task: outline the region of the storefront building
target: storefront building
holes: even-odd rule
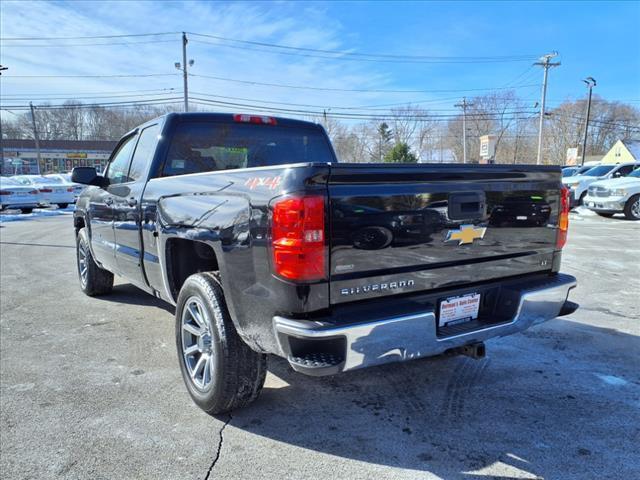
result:
[[[114,141],[84,141],[62,140],[46,140],[40,141],[40,162],[38,163],[38,156],[34,141],[26,139],[2,139],[2,154],[0,162],[0,175],[64,173],[69,172],[76,166],[93,166],[102,172],[111,153],[116,144]]]

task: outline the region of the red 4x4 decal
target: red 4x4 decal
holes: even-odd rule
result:
[[[281,176],[270,176],[266,177],[252,177],[248,178],[245,182],[245,186],[249,187],[250,190],[253,190],[258,187],[262,187],[267,188],[271,190],[275,190],[280,184],[282,179]]]

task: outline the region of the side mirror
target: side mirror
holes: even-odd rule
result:
[[[97,174],[95,167],[76,167],[72,169],[71,182],[88,185],[92,185],[102,187],[106,186],[106,179],[103,177]]]

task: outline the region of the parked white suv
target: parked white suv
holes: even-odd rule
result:
[[[562,182],[571,190],[571,207],[581,205],[587,193],[588,187],[593,183],[602,180],[614,179],[627,176],[635,169],[640,167],[640,162],[633,163],[613,164],[604,164],[596,166],[580,175],[576,176],[562,178]]]
[[[636,220],[640,220],[640,168],[636,168],[632,173],[625,177],[595,182],[589,187],[588,192],[584,199],[584,205],[591,210],[602,216],[609,217],[616,213],[624,213],[628,219]]]

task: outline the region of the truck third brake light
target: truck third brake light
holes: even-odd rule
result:
[[[258,124],[276,125],[277,123],[276,119],[272,117],[266,116],[253,115],[243,114],[234,114],[233,118],[235,122]]]

